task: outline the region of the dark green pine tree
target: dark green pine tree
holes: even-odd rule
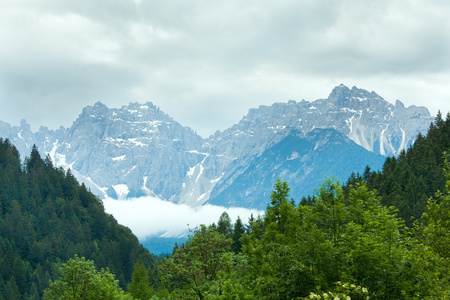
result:
[[[218,232],[223,234],[228,237],[231,235],[232,231],[231,219],[228,214],[227,212],[223,212],[219,218],[217,225],[217,230]]]
[[[80,185],[70,171],[54,167],[49,156],[43,160],[38,152],[37,147],[33,146],[30,156],[25,159],[23,165],[20,163],[18,150],[8,141],[0,138],[0,299],[41,299],[50,279],[55,279],[55,263],[66,261],[77,254],[95,262],[97,268],[108,268],[117,277],[123,289],[132,280],[133,266],[139,256],[147,269],[155,265],[156,259],[139,242],[129,229],[118,224],[112,216],[105,213],[102,201],[88,191],[84,185]]]
[[[234,225],[232,236],[232,244],[231,249],[234,253],[238,254],[237,253],[241,252],[242,246],[241,236],[245,233],[245,228],[242,221],[239,215]]]
[[[406,225],[410,227],[415,221],[421,217],[426,208],[427,201],[436,191],[445,189],[445,176],[443,170],[442,158],[444,151],[450,150],[450,114],[447,114],[447,118],[444,122],[440,111],[432,124],[431,123],[426,136],[419,134],[413,145],[407,149],[399,153],[398,157],[393,156],[386,159],[381,172],[365,171],[361,179],[367,181],[369,188],[377,190],[381,197],[381,204],[388,206],[395,206],[398,210],[398,215],[405,220]],[[347,191],[350,184],[355,184],[350,179],[344,191]]]
[[[150,299],[154,292],[150,285],[149,276],[149,271],[141,261],[137,261],[134,266],[134,270],[132,276],[132,280],[127,289],[128,293],[136,299],[142,299],[140,300]]]

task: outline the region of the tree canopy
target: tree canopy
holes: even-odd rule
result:
[[[45,289],[44,300],[98,300],[104,299],[112,300],[133,299],[129,296],[125,296],[123,290],[119,287],[118,282],[108,270],[103,269],[99,271],[96,268],[93,261],[87,260],[83,257],[76,256],[62,265],[59,271],[59,278],[50,282],[49,288]]]
[[[39,299],[48,285],[49,280],[56,277],[55,265],[78,255],[94,261],[99,268],[108,268],[117,277],[123,289],[131,280],[134,263],[140,258],[149,269],[155,264],[156,258],[140,245],[137,239],[128,228],[118,224],[114,218],[105,212],[102,201],[92,194],[83,184],[79,184],[71,172],[54,167],[50,157],[42,159],[36,147],[32,148],[31,154],[21,163],[17,149],[7,140],[0,139],[0,299]]]

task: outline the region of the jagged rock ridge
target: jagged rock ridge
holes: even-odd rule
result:
[[[144,104],[132,103],[119,109],[110,109],[100,102],[85,108],[69,129],[49,130],[42,126],[37,133],[32,133],[27,123],[23,120],[19,128],[0,122],[0,136],[11,139],[23,156],[28,154],[31,146],[35,143],[42,153],[48,153],[58,165],[71,168],[73,173],[96,193],[101,196],[108,195],[115,198],[136,197],[146,195],[157,196],[167,200],[197,206],[208,202],[226,205],[240,205],[226,197],[232,190],[241,195],[251,192],[244,182],[237,184],[236,179],[240,180],[250,173],[250,166],[263,156],[268,157],[266,152],[295,132],[297,143],[304,143],[315,129],[333,129],[365,149],[369,153],[381,155],[395,155],[413,143],[419,132],[425,133],[433,119],[426,108],[413,106],[407,108],[399,101],[393,106],[375,93],[356,88],[350,89],[340,84],[331,92],[328,98],[309,102],[304,100],[297,102],[292,100],[286,103],[278,103],[253,109],[237,124],[222,132],[218,132],[204,140],[189,128],[182,126],[149,102]],[[267,161],[266,169],[275,176],[283,170],[272,167]],[[361,160],[367,160],[368,155],[361,155]],[[237,191],[237,186],[242,186],[243,191]],[[277,161],[281,165],[287,162]],[[288,147],[305,147],[299,145]]]
[[[268,148],[279,142],[293,130],[303,137],[316,128],[332,128],[346,136],[367,150],[376,154],[387,155],[395,155],[413,143],[419,132],[425,133],[433,119],[426,108],[413,106],[406,108],[399,100],[394,106],[373,92],[369,92],[355,87],[350,89],[341,84],[332,91],[327,99],[321,99],[311,102],[303,100],[298,102],[292,100],[286,103],[276,103],[270,106],[261,106],[256,109],[250,109],[249,113],[239,123],[224,131],[215,133],[208,141],[211,146],[213,153],[224,153],[221,159],[226,168],[218,171],[214,176],[222,175],[210,193],[213,202],[234,183],[237,177],[244,173],[254,158],[259,156]],[[195,199],[191,199],[191,204],[195,204]],[[204,168],[209,169],[206,164]]]

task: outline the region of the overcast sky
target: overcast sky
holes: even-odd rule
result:
[[[37,130],[41,124],[52,128],[69,127],[85,106],[101,101],[109,107],[120,107],[131,102],[152,102],[183,125],[191,127],[204,137],[237,123],[251,108],[290,100],[314,100],[327,97],[334,86],[343,84],[375,91],[392,104],[398,98],[407,105],[425,105],[434,116],[439,109],[445,113],[450,110],[450,2],[446,0],[382,0],[372,1],[350,0],[275,0],[228,0],[224,1],[198,0],[191,1],[181,0],[154,1],[138,0],[32,0],[0,0],[0,119],[16,126],[23,117]]]

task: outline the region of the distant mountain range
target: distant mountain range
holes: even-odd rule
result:
[[[398,99],[395,105],[389,103],[375,93],[354,87],[350,89],[342,85],[333,89],[328,98],[312,101],[278,103],[253,109],[237,124],[224,131],[219,131],[204,140],[191,129],[181,125],[151,103],[131,103],[118,109],[112,109],[99,102],[85,108],[71,127],[52,130],[42,127],[34,134],[24,119],[17,128],[0,121],[0,137],[9,138],[23,156],[29,155],[32,145],[36,145],[41,153],[48,153],[57,165],[71,169],[74,175],[100,197],[108,196],[119,199],[152,195],[173,202],[199,206],[206,203],[264,209],[269,201],[270,192],[277,177],[287,181],[292,189],[291,196],[297,200],[302,196],[311,194],[328,175],[344,180],[353,172],[362,172],[367,164],[373,169],[381,168],[386,156],[395,155],[413,143],[419,132],[425,133],[434,119],[425,107],[410,106],[406,108]]]

